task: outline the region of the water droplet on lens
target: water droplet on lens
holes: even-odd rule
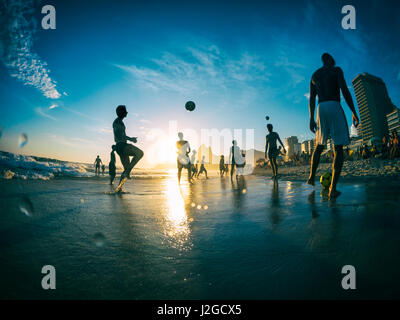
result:
[[[18,144],[20,148],[22,148],[27,144],[28,140],[28,138],[26,134],[24,133],[22,133],[19,137],[19,139]]]
[[[30,199],[26,196],[24,196],[21,200],[19,204],[19,208],[22,213],[29,217],[32,217],[34,210],[33,205]]]
[[[191,204],[191,207],[195,207],[196,205],[193,201]]]
[[[200,210],[201,209],[201,205],[198,205],[197,208],[198,209]]]
[[[203,209],[204,207],[204,210],[206,210],[208,209],[208,205],[204,205]]]
[[[95,234],[94,233],[93,240],[93,241],[97,247],[102,247],[104,245],[105,241],[105,236],[101,233],[100,232]]]

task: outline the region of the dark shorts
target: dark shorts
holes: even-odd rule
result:
[[[115,149],[117,153],[120,157],[124,154],[123,153],[125,146],[129,145],[125,142],[126,143],[122,142],[119,142],[121,143],[117,143],[115,146]]]
[[[271,149],[269,150],[268,151],[268,157],[269,159],[276,158],[278,155],[278,149]]]

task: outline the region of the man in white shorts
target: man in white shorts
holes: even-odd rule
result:
[[[344,112],[340,104],[340,89],[353,114],[352,118],[354,126],[358,126],[359,120],[341,68],[335,66],[335,61],[329,53],[322,54],[323,67],[317,70],[312,76],[310,87],[309,109],[310,113],[310,130],[316,134],[316,147],[313,154],[311,164],[311,171],[307,184],[314,185],[316,171],[320,160],[320,156],[329,137],[334,143],[334,156],[332,178],[329,190],[329,197],[334,198],[340,195],[340,192],[336,190],[336,186],[339,179],[343,164],[343,146],[350,143],[348,127]],[[316,97],[318,95],[317,121],[315,122],[314,118]]]

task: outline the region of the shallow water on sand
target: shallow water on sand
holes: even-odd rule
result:
[[[46,181],[3,181],[0,185],[0,298],[137,299],[251,299],[400,298],[400,221],[400,184],[340,184],[340,190],[344,193],[335,201],[329,201],[319,186],[314,188],[300,182],[274,181],[260,177],[249,176],[239,182],[216,178],[196,181],[193,186],[177,184],[176,178],[127,181],[122,195],[108,194],[112,190],[106,181],[91,179],[87,180],[65,179]],[[57,273],[57,290],[41,290],[41,268],[45,265],[54,265]],[[356,290],[342,290],[341,285],[343,265],[353,265],[356,269]],[[32,214],[26,215],[19,207],[20,203],[30,202]]]

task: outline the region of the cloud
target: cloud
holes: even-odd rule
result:
[[[6,0],[1,2],[0,7],[1,11],[0,48],[0,56],[2,61],[9,71],[11,77],[15,77],[26,85],[33,86],[42,92],[45,97],[54,99],[58,99],[61,95],[56,88],[56,82],[50,76],[50,71],[47,67],[47,63],[41,60],[36,53],[32,52],[34,37],[37,27],[37,22],[34,16],[34,0],[22,0],[16,1]]]
[[[185,48],[181,54],[173,54],[169,52],[164,52],[161,57],[149,60],[146,66],[128,65],[114,64],[114,66],[128,73],[134,81],[143,87],[155,91],[164,90],[177,92],[183,94],[187,94],[195,92],[207,92],[210,86],[225,89],[229,87],[240,86],[241,90],[257,86],[269,81],[270,74],[267,70],[266,63],[260,57],[244,52],[234,59],[220,50],[214,45],[206,47],[205,46],[189,47]]]
[[[40,115],[47,118],[52,120],[57,121],[57,119],[52,116],[51,116],[44,111],[41,107],[37,107],[36,109],[35,107],[35,112]]]
[[[57,104],[53,104],[50,106],[49,107],[50,110],[58,107],[58,105]]]
[[[305,93],[304,95],[309,101],[310,98],[310,94],[309,93]]]
[[[139,121],[142,123],[147,124],[151,124],[152,122],[152,121],[145,119],[140,119]]]
[[[78,149],[94,149],[98,148],[98,141],[94,141],[80,138],[72,137],[67,137],[53,134],[49,134],[49,138],[54,141],[55,141],[59,144]]]

